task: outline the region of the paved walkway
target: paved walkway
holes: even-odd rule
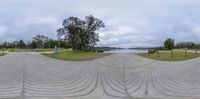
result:
[[[199,58],[194,59],[185,61],[173,62],[169,62],[157,61],[143,58],[139,56],[132,54],[115,54],[102,58],[97,59],[90,61],[83,61],[79,62],[58,60],[42,56],[37,53],[26,53],[21,52],[17,53],[11,53],[7,55],[0,58],[0,98],[35,99],[124,99],[147,98],[184,98],[182,97],[191,98],[196,98],[200,97],[200,63]]]

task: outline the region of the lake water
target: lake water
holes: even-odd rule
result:
[[[104,52],[106,53],[142,53],[147,52],[147,50],[141,49],[114,49],[116,50],[106,51]]]

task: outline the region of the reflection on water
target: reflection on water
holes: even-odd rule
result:
[[[140,53],[147,52],[147,50],[145,49],[114,49],[116,50],[105,51],[105,53]]]

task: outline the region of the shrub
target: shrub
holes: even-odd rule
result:
[[[97,52],[99,52],[103,53],[105,51],[103,50],[97,50]]]
[[[92,52],[97,52],[97,50],[93,50]]]
[[[91,52],[91,50],[89,49],[87,49],[83,51],[87,52]]]
[[[160,47],[156,48],[156,50],[169,50],[167,48],[163,47]]]
[[[153,54],[157,51],[155,49],[151,49],[149,50],[148,51],[149,54]]]

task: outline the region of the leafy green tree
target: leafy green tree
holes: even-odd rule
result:
[[[174,43],[175,39],[169,38],[165,40],[164,44],[165,48],[169,49],[167,50],[172,50],[174,47]]]
[[[18,48],[19,44],[18,45],[19,41],[14,41],[12,42],[13,48]]]
[[[76,17],[70,17],[64,20],[63,23],[63,27],[57,30],[58,38],[60,38],[64,37],[65,40],[67,40],[67,42],[75,51],[82,50],[89,47],[92,47],[97,44],[95,43],[99,41],[99,37],[97,32],[95,32],[101,28],[105,27],[105,26],[102,20],[99,19],[94,17],[91,15],[85,17],[85,21],[80,19]]]
[[[191,41],[190,42],[186,41],[188,42],[178,42],[180,43],[176,44],[176,48],[189,48],[187,49],[192,48],[196,48],[197,47],[197,43],[196,45],[195,43]]]
[[[86,40],[85,38],[86,42],[85,43],[90,46],[94,48],[94,47],[99,40],[99,35],[96,31],[100,29],[100,28],[104,28],[105,26],[105,25],[102,20],[99,19],[94,17],[95,16],[90,15],[88,16],[86,16],[85,20],[86,18],[86,25],[85,34]]]
[[[54,47],[59,45],[59,47],[64,48],[68,48],[68,45],[64,40],[60,39],[62,40],[57,40],[49,39],[45,44],[45,48],[56,48]]]
[[[4,42],[3,44],[3,48],[8,48],[9,44],[8,42]]]
[[[48,41],[48,37],[41,35],[35,35],[37,36],[33,37],[33,42],[36,42],[37,43],[37,47],[40,48],[44,48],[45,44],[44,46],[45,42],[46,42]]]
[[[18,44],[19,48],[25,48],[26,46],[26,45],[23,40],[19,40]]]
[[[36,47],[38,46],[36,41],[33,40],[33,41],[28,44],[28,47],[32,49],[38,48]]]

